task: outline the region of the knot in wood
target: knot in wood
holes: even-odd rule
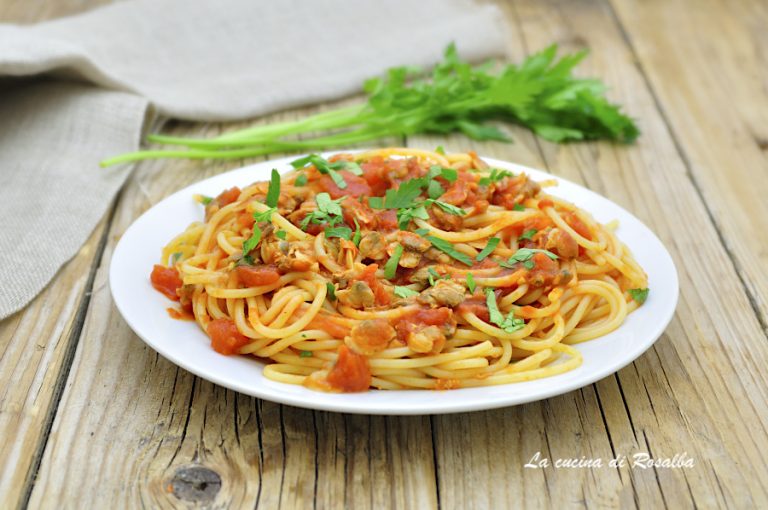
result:
[[[178,469],[171,480],[173,494],[178,498],[186,501],[203,503],[212,501],[215,498],[221,487],[221,478],[218,473],[208,468],[201,466],[185,466]]]

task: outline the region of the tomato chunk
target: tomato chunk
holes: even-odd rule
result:
[[[261,266],[248,266],[242,265],[236,267],[237,276],[239,281],[248,287],[254,287],[258,286],[269,285],[276,282],[281,276],[276,267],[271,265]]]
[[[397,215],[396,210],[392,209],[387,209],[379,212],[378,219],[378,224],[380,229],[389,231],[394,230],[398,228]]]
[[[372,378],[367,357],[356,353],[343,344],[338,348],[338,358],[336,363],[327,375],[326,380],[331,387],[342,392],[360,392],[368,390],[370,386]]]
[[[410,332],[418,330],[422,326],[444,326],[455,325],[455,320],[453,317],[453,310],[447,307],[435,308],[437,309],[423,308],[419,309],[404,315],[398,318],[395,327],[398,339],[404,342],[406,341]]]
[[[154,288],[170,299],[177,301],[180,299],[177,290],[182,287],[183,283],[176,269],[172,267],[168,267],[161,265],[154,265],[150,278],[151,283]]]
[[[236,186],[224,191],[217,196],[215,200],[220,207],[223,207],[237,200],[241,192],[239,187]]]
[[[211,345],[216,352],[225,355],[230,355],[238,353],[240,348],[249,343],[250,339],[239,332],[234,322],[228,319],[215,319],[210,322],[207,327],[207,332],[211,340]]]
[[[380,157],[375,157],[361,164],[361,167],[363,171],[363,177],[372,189],[372,196],[382,196],[389,187],[390,183],[387,174],[388,170],[388,166],[384,159]]]
[[[361,273],[360,280],[365,281],[373,292],[375,297],[375,303],[378,305],[388,305],[391,301],[391,295],[386,290],[375,274],[378,268],[378,264],[371,264]]]
[[[484,300],[468,299],[458,305],[458,306],[455,310],[460,315],[468,312],[472,313],[485,322],[489,322],[490,320],[489,311],[486,303]]]
[[[534,286],[548,286],[554,283],[555,279],[560,275],[560,268],[558,262],[550,258],[546,254],[538,252],[534,254],[531,260],[534,262],[534,267],[526,274],[525,279]]]

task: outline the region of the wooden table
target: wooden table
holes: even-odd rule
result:
[[[439,416],[403,417],[354,416],[292,408],[241,395],[197,378],[160,357],[135,336],[112,305],[106,274],[115,243],[134,219],[165,196],[190,183],[248,162],[205,163],[182,161],[141,163],[90,240],[31,305],[0,324],[0,507],[63,508],[207,507],[258,508],[491,508],[514,507],[768,508],[768,318],[768,100],[768,4],[757,1],[523,1],[501,4],[510,28],[509,49],[513,60],[555,41],[567,50],[589,48],[592,53],[578,71],[605,79],[612,97],[637,119],[643,133],[635,146],[589,143],[555,146],[512,128],[515,144],[475,143],[460,136],[385,140],[385,144],[466,149],[544,169],[587,186],[626,207],[652,228],[672,252],[682,280],[677,316],[654,347],[629,366],[591,386],[536,403],[485,412]],[[603,459],[646,453],[659,460],[684,453],[695,463],[691,468],[525,468],[537,452],[549,459]],[[0,0],[1,21],[29,22],[81,11],[104,2],[97,0]],[[176,134],[215,134],[241,125],[172,124]],[[270,115],[264,122],[297,118],[334,104]]]

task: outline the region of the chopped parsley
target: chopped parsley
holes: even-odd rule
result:
[[[521,204],[518,203],[513,206],[513,210],[516,211],[524,211],[525,209],[525,207]]]
[[[429,183],[427,192],[430,199],[437,199],[445,193],[445,190],[437,180],[433,180]]]
[[[336,170],[340,170],[342,169],[348,171],[353,174],[359,176],[363,175],[363,170],[357,162],[353,162],[344,160],[340,160],[335,162],[328,165],[330,169]]]
[[[305,186],[307,182],[307,177],[305,173],[300,173],[296,178],[294,182],[294,185],[300,187]]]
[[[302,350],[299,352],[299,356],[302,358],[312,357],[313,355],[314,354],[310,351],[306,350]]]
[[[432,236],[426,236],[426,239],[430,241],[433,246],[451,257],[468,266],[472,266],[473,263],[471,258],[465,254],[460,252],[454,248],[453,244],[448,241]]]
[[[635,289],[629,289],[628,292],[632,299],[636,301],[639,304],[643,304],[646,300],[648,296],[649,292],[649,288],[637,288]]]
[[[353,218],[356,228],[356,229],[352,238],[352,241],[358,248],[361,240],[361,233],[360,226],[356,218]]]
[[[269,185],[268,190],[265,201],[266,205],[272,208],[276,208],[278,203],[280,192],[280,185],[281,185],[279,172],[275,169],[272,169],[271,175],[271,179]]]
[[[400,230],[407,230],[410,223],[413,219],[418,218],[424,220],[429,220],[429,215],[424,206],[421,204],[415,207],[403,208],[397,210],[398,226]]]
[[[345,239],[350,240],[352,235],[352,231],[349,227],[343,226],[339,226],[335,227],[331,227],[325,228],[324,232],[326,238],[337,237]]]
[[[258,225],[254,225],[252,235],[243,243],[242,248],[242,252],[244,256],[249,254],[256,247],[260,241],[262,236],[262,232]]]
[[[213,201],[213,197],[208,196],[204,195],[198,195],[195,197],[197,201],[203,205],[207,205]]]
[[[474,294],[476,287],[476,283],[472,273],[467,273],[466,277],[466,281],[467,287],[471,294]]]
[[[437,205],[446,212],[450,214],[457,215],[465,215],[468,213],[463,209],[448,203],[432,199],[428,199],[425,203]]]
[[[394,293],[395,295],[404,299],[415,296],[419,295],[419,292],[413,290],[407,287],[401,286],[394,286]]]
[[[343,221],[342,214],[341,201],[347,197],[342,197],[336,200],[332,200],[327,192],[320,192],[315,197],[317,206],[317,210],[311,212],[301,221],[301,228],[305,229],[310,222],[318,224],[328,223],[332,228]]]
[[[342,175],[338,173],[331,163],[317,154],[311,154],[309,155],[295,160],[290,163],[296,169],[305,167],[311,164],[322,174],[328,175],[334,182],[338,188],[343,189],[347,188],[347,184]]]
[[[519,236],[519,239],[532,240],[532,237],[539,231],[536,229],[531,229]]]
[[[240,258],[239,258],[235,264],[236,268],[238,266],[246,266],[244,265],[252,266],[254,265],[254,261],[252,257],[248,255],[245,255]]]
[[[272,207],[264,211],[260,212],[254,212],[253,215],[254,220],[258,223],[267,222],[271,221],[272,215],[277,212],[276,208]]]
[[[496,248],[500,242],[500,238],[494,237],[489,239],[486,245],[480,253],[476,257],[476,261],[480,262],[490,255]]]
[[[508,333],[512,333],[521,329],[525,326],[525,322],[519,318],[515,318],[513,312],[511,312],[505,317],[499,310],[494,290],[490,288],[486,288],[486,303],[489,311],[490,321],[495,324],[501,329]]]
[[[391,280],[395,275],[397,270],[398,264],[403,252],[403,246],[399,244],[395,247],[393,254],[386,263],[384,267],[384,274],[386,279]]]
[[[327,296],[331,301],[335,301],[336,300],[335,287],[331,282],[327,282],[326,284],[327,292]]]
[[[442,145],[439,145],[435,150],[435,152],[439,154],[444,155],[446,154],[444,149]]]
[[[181,258],[182,254],[181,252],[176,252],[171,255],[172,263],[173,264],[175,264]]]
[[[429,179],[433,179],[436,177],[441,177],[450,182],[455,182],[458,177],[458,170],[451,168],[447,168],[441,167],[437,165],[434,165],[429,168],[428,177]]]
[[[450,275],[446,274],[441,276],[433,267],[429,267],[427,271],[428,275],[428,280],[431,286],[435,285],[436,280],[445,279],[449,279]]]
[[[511,267],[516,263],[523,263],[523,266],[527,269],[533,269],[534,265],[532,258],[535,253],[542,253],[553,260],[559,259],[557,255],[547,250],[528,248],[520,248],[505,262],[503,261],[499,264],[504,267]]]
[[[368,201],[372,208],[379,209],[383,208],[388,209],[412,208],[416,205],[413,201],[421,195],[424,186],[428,185],[427,179],[421,178],[414,178],[401,183],[397,189],[387,189],[383,201],[378,197],[373,197]]]
[[[279,230],[275,232],[275,236],[280,239],[283,240],[285,240],[287,236],[287,232],[282,230]]]
[[[488,185],[499,181],[505,177],[511,177],[515,175],[511,172],[506,170],[495,169],[494,167],[489,175],[489,176],[481,178],[478,182],[479,185],[487,186]]]

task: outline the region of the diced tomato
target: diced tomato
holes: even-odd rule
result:
[[[253,214],[246,212],[241,212],[238,216],[236,221],[241,227],[246,228],[251,228],[255,222]]]
[[[388,168],[382,157],[375,157],[366,162],[362,163],[361,167],[363,171],[363,177],[372,189],[372,196],[382,196],[389,187],[390,183],[387,174]]]
[[[560,275],[559,263],[543,253],[538,252],[534,254],[531,260],[534,262],[534,267],[529,271],[525,277],[526,280],[535,286],[547,286],[552,284],[556,277]]]
[[[330,319],[325,314],[317,314],[312,320],[305,329],[317,329],[322,330],[330,334],[334,339],[343,339],[350,334],[350,329]]]
[[[179,297],[177,290],[182,287],[183,283],[176,269],[172,267],[168,267],[160,265],[154,265],[150,278],[152,286],[167,297],[175,301],[179,301]]]
[[[393,230],[398,228],[398,226],[396,210],[392,209],[388,209],[380,212],[378,216],[378,224],[380,229],[385,230]]]
[[[253,287],[273,284],[280,278],[280,274],[275,266],[270,265],[256,266],[250,266],[242,265],[236,267],[236,273],[239,281],[248,287]]]
[[[458,206],[462,205],[467,199],[469,192],[467,188],[467,182],[463,179],[457,179],[449,189],[440,198],[441,201]]]
[[[378,305],[388,305],[391,301],[391,297],[375,274],[378,268],[378,264],[371,264],[361,273],[360,280],[366,282],[373,292],[375,297],[375,303]]]
[[[342,392],[360,392],[368,390],[370,386],[372,378],[368,359],[364,356],[356,353],[349,349],[346,345],[342,344],[339,348],[337,361],[328,374],[326,380],[331,387]]]
[[[211,344],[214,350],[220,354],[229,355],[238,353],[239,349],[250,342],[249,338],[239,332],[234,322],[228,319],[215,319],[210,322],[207,327],[207,332],[211,340]]]
[[[447,325],[454,321],[453,316],[453,310],[445,307],[435,309],[425,308],[420,308],[412,312],[406,314],[398,318],[394,326],[398,336],[401,341],[406,342],[409,333],[416,330],[421,326],[442,326]]]
[[[365,179],[346,170],[337,171],[343,177],[347,184],[347,188],[340,189],[329,175],[322,175],[318,182],[319,186],[322,190],[327,191],[332,198],[336,199],[346,195],[354,197],[365,196],[371,196],[371,188]]]
[[[472,313],[485,322],[489,322],[490,320],[489,311],[486,302],[483,300],[471,299],[467,299],[456,307],[456,312],[461,315],[468,312]]]
[[[592,240],[591,233],[588,226],[573,212],[568,212],[563,215],[563,218],[570,227],[580,235],[586,239]]]
[[[474,201],[474,208],[472,212],[469,216],[475,216],[483,214],[486,212],[489,206],[489,201],[482,199]]]
[[[357,199],[350,197],[342,201],[344,222],[351,227],[354,231],[356,219],[361,228],[368,229],[375,229],[376,225],[376,216],[374,212],[366,203],[362,203]]]
[[[237,200],[241,192],[240,188],[235,186],[236,187],[231,188],[220,193],[215,199],[217,203],[221,208]]]

